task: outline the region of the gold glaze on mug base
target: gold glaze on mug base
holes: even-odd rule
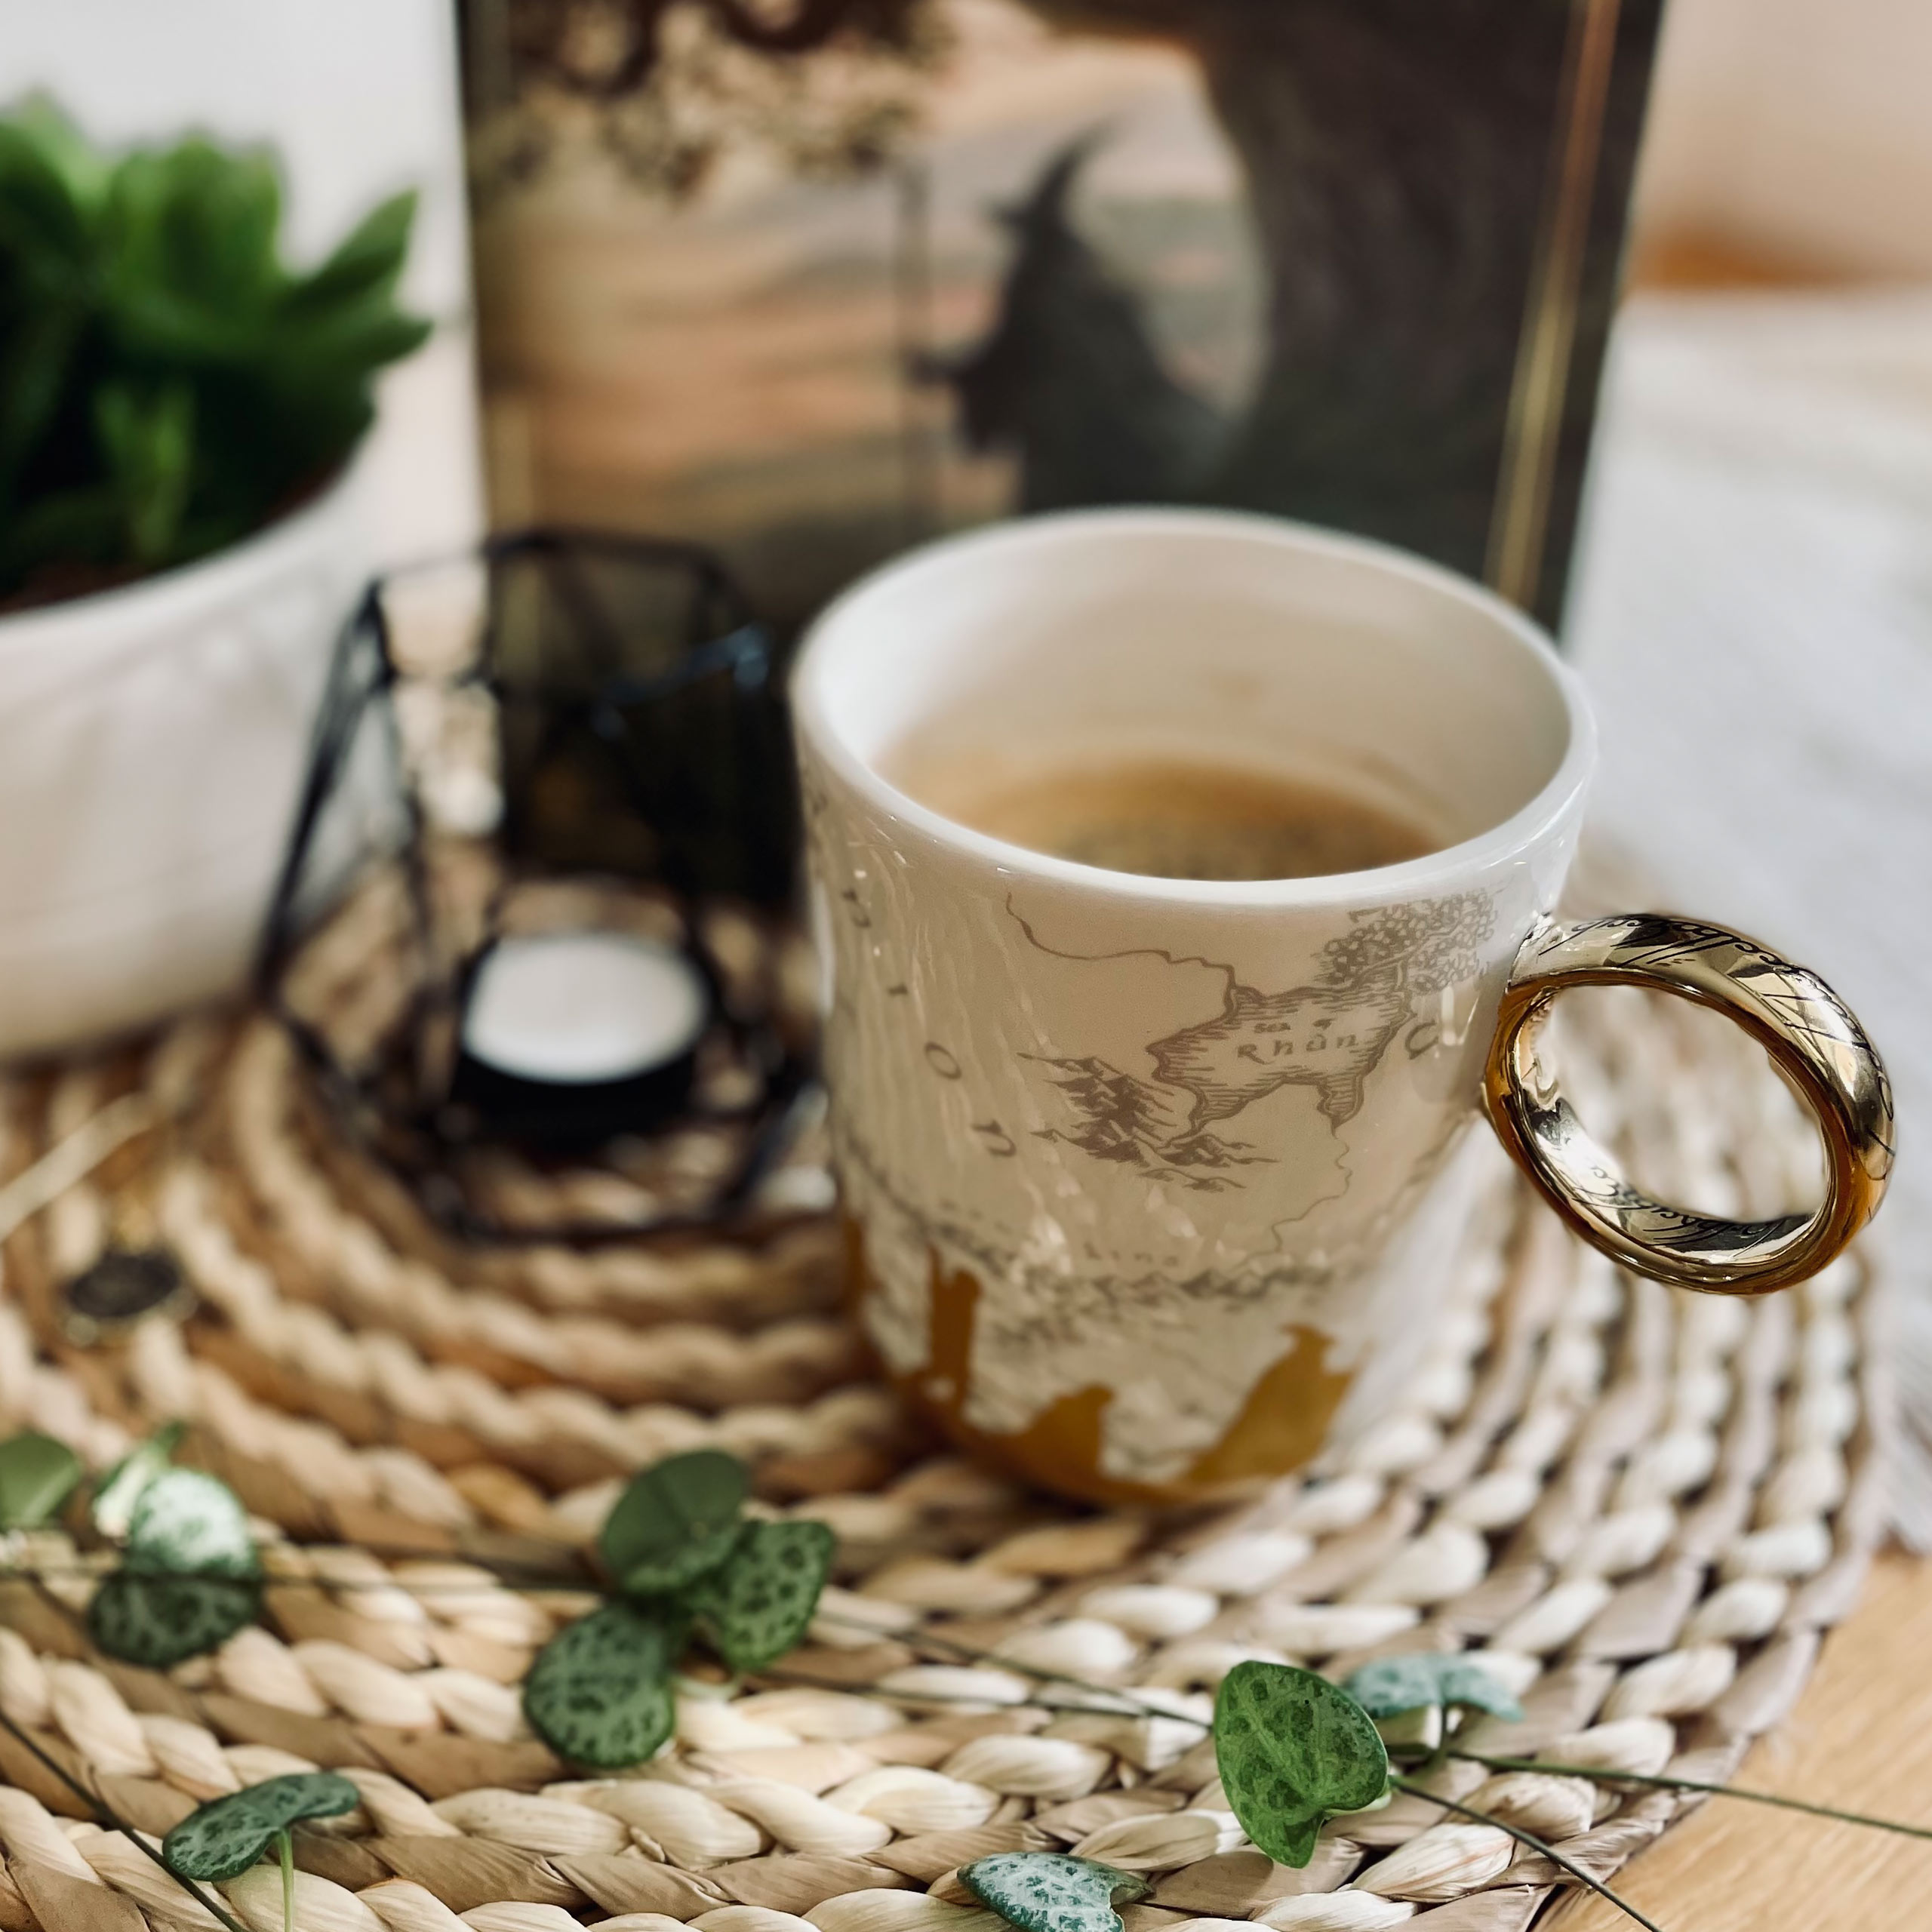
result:
[[[929,1251],[931,1357],[923,1368],[906,1374],[885,1373],[901,1397],[968,1453],[1019,1480],[1078,1499],[1106,1505],[1184,1506],[1233,1498],[1303,1467],[1319,1451],[1353,1379],[1351,1373],[1327,1367],[1327,1337],[1299,1325],[1286,1331],[1295,1345],[1260,1377],[1227,1432],[1174,1481],[1153,1485],[1112,1478],[1100,1466],[1104,1418],[1115,1392],[1097,1383],[1060,1397],[1024,1431],[1000,1435],[976,1427],[964,1418],[981,1284],[969,1270],[946,1270],[937,1253]],[[864,1230],[855,1217],[845,1216],[848,1307],[863,1334],[864,1302],[874,1287],[866,1266]]]

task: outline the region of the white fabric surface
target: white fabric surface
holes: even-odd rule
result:
[[[1903,1358],[1909,1398],[1932,1420],[1932,1274],[1922,1260],[1932,1226],[1932,291],[1848,294],[1645,297],[1629,306],[1617,331],[1567,635],[1599,704],[1605,756],[1596,810],[1601,826],[1638,853],[1672,906],[1743,927],[1824,974],[1863,1018],[1894,1074],[1901,1128],[1901,1159],[1876,1234],[1912,1290]],[[1932,1542],[1932,1480],[1914,1484],[1925,1504],[1922,1530]]]

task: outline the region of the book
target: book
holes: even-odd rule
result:
[[[788,636],[852,577],[909,545],[995,517],[1121,501],[1229,505],[1383,538],[1485,581],[1555,626],[1560,619],[1663,0],[464,0],[463,29],[488,470],[496,521],[589,525],[702,543],[723,561],[764,622]]]

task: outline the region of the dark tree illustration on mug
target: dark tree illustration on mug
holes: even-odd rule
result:
[[[1121,1072],[1097,1057],[1042,1058],[1041,1063],[1052,1069],[1052,1084],[1064,1094],[1077,1124],[1070,1128],[1044,1129],[1041,1137],[1068,1143],[1102,1160],[1134,1166],[1153,1178],[1174,1180],[1198,1192],[1216,1192],[1242,1184],[1228,1169],[1269,1161],[1245,1141],[1226,1140],[1195,1128],[1192,1123],[1200,1100],[1192,1093],[1154,1084]]]
[[[486,386],[529,386],[573,334],[651,399],[651,419],[627,423],[577,392],[522,429],[544,510],[568,514],[634,463],[645,500],[724,543],[756,586],[799,608],[907,539],[995,511],[1107,501],[1195,500],[1289,513],[1384,536],[1480,574],[1493,551],[1511,441],[1524,426],[1525,369],[1562,371],[1533,401],[1552,454],[1534,506],[1551,541],[1540,608],[1555,610],[1660,0],[466,0],[466,77],[479,211]],[[556,232],[557,196],[543,201],[548,235],[500,222],[501,196],[586,147],[614,157],[656,218],[624,230],[605,193],[583,235],[635,235],[634,260],[608,266],[601,352],[588,321],[558,331],[558,275],[531,279],[517,247],[545,249],[545,268],[579,273],[586,244]],[[1560,257],[1560,328],[1533,346],[1552,262]],[[1582,196],[1558,236],[1552,198],[1572,175]],[[648,364],[658,344],[685,358],[677,385]]]
[[[1481,971],[1481,948],[1494,930],[1495,909],[1487,894],[1475,891],[1439,900],[1411,902],[1356,915],[1349,930],[1324,946],[1321,968],[1312,982],[1272,994],[1241,983],[1229,967],[1223,1012],[1147,1044],[1156,1078],[1145,1081],[1094,1057],[1043,1059],[1075,1117],[1072,1126],[1045,1129],[1044,1137],[1207,1192],[1244,1184],[1231,1170],[1268,1161],[1247,1142],[1226,1140],[1209,1131],[1286,1085],[1309,1086],[1329,1126],[1339,1130],[1361,1110],[1368,1078],[1424,999],[1474,979]],[[1041,943],[1022,921],[1029,943]]]

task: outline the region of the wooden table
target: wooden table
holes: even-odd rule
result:
[[[1684,1821],[1611,1882],[1666,1932],[1900,1932],[1932,1924],[1932,1843],[1865,1830],[1719,1798]],[[1875,1565],[1858,1611],[1827,1641],[1819,1668],[1792,1714],[1748,1757],[1736,1781],[1756,1788],[1932,1826],[1932,1563],[1888,1554]],[[1598,1899],[1567,1906],[1552,1921],[1564,1932],[1630,1932],[1633,1922]]]

